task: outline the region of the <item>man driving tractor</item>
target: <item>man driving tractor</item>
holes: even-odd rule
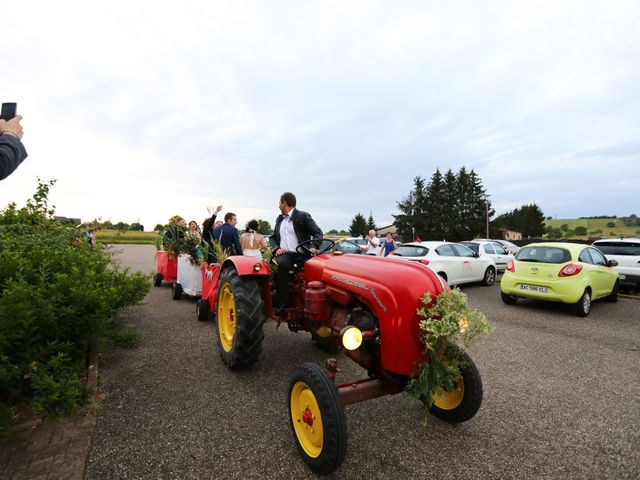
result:
[[[304,241],[313,239],[322,240],[323,233],[309,213],[296,209],[296,196],[290,192],[285,192],[280,196],[279,207],[281,214],[276,218],[274,232],[270,239],[270,246],[278,266],[276,276],[276,314],[284,317],[284,309],[289,306],[289,272],[296,261],[303,257],[296,252],[297,245]]]

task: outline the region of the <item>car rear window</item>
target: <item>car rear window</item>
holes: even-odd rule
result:
[[[640,243],[626,242],[605,241],[607,242],[595,242],[593,245],[606,255],[619,255],[640,256]]]
[[[429,249],[425,247],[414,245],[403,245],[396,248],[393,253],[398,256],[403,256],[414,257],[425,256],[429,253]]]
[[[462,242],[461,244],[470,249],[474,252],[477,253],[479,252],[479,244],[470,242]]]
[[[569,251],[565,249],[557,247],[551,247],[538,246],[534,247],[524,247],[517,253],[515,257],[518,261],[547,263],[558,264],[567,262],[571,260],[571,255]]]

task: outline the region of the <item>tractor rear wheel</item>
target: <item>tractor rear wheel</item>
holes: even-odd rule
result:
[[[223,363],[230,369],[249,366],[256,362],[262,349],[262,342],[264,338],[263,326],[265,321],[265,316],[263,312],[263,301],[261,297],[261,286],[255,278],[249,277],[239,277],[235,268],[227,268],[221,274],[219,278],[217,305],[217,326],[219,351]]]
[[[209,317],[210,310],[208,301],[204,299],[200,299],[196,305],[196,316],[199,321],[208,321]]]
[[[154,276],[153,283],[155,287],[160,287],[162,284],[163,277],[162,274],[158,273],[157,272]]]
[[[180,300],[182,296],[183,292],[183,289],[181,284],[176,282],[172,286],[172,298],[175,300]]]
[[[482,382],[478,369],[470,356],[465,352],[462,356],[463,367],[461,369],[461,378],[453,391],[444,391],[439,394],[434,395],[430,412],[435,416],[450,423],[460,423],[471,419],[477,412],[481,406],[483,394]]]
[[[297,367],[290,381],[288,398],[291,429],[299,452],[311,470],[317,474],[330,474],[339,468],[345,458],[347,443],[347,430],[343,407],[335,385],[320,366],[312,363],[305,363]]]

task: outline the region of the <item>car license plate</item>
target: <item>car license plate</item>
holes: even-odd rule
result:
[[[533,285],[521,284],[519,289],[523,290],[541,293],[547,293],[547,288],[545,287],[537,286]]]

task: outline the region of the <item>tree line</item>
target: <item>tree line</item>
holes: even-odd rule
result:
[[[423,176],[415,176],[410,193],[396,204],[400,213],[393,215],[398,237],[405,242],[421,239],[459,241],[482,237],[504,238],[504,230],[520,231],[524,237],[538,237],[544,235],[544,214],[536,204],[524,205],[501,215],[492,220],[495,212],[490,199],[479,175],[472,169],[461,167],[456,173],[450,169],[444,175],[438,168],[427,182]],[[352,236],[363,236],[371,229],[377,229],[371,212],[367,220],[359,211],[352,220],[349,231]]]

